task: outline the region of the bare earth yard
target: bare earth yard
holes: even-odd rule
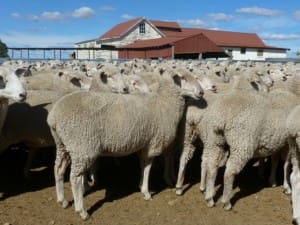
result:
[[[26,153],[18,150],[4,152],[0,157],[0,192],[4,193],[0,203],[0,225],[8,224],[13,225],[75,225],[79,224],[96,225],[160,225],[175,224],[182,225],[186,224],[213,225],[284,225],[291,224],[292,216],[290,198],[282,193],[282,184],[275,188],[268,187],[265,182],[257,177],[257,168],[249,164],[236,179],[235,196],[233,200],[233,210],[228,212],[224,211],[220,202],[221,190],[221,175],[218,180],[217,205],[213,208],[208,208],[204,200],[204,195],[199,192],[200,157],[198,153],[188,166],[184,195],[179,197],[175,195],[175,190],[166,187],[162,179],[162,169],[157,161],[152,170],[150,181],[150,187],[153,192],[153,201],[144,201],[138,189],[139,175],[138,160],[134,155],[122,158],[119,165],[114,164],[111,158],[100,159],[99,184],[90,191],[85,198],[85,205],[91,215],[90,220],[83,222],[74,210],[74,206],[64,209],[59,206],[56,201],[55,185],[53,174],[53,166],[49,161],[53,162],[53,156],[45,153],[33,170],[31,182],[25,182],[22,178],[22,169],[25,162]],[[72,200],[70,185],[68,181],[65,183],[67,199]],[[281,173],[277,177],[282,178]]]

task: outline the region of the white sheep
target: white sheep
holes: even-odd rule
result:
[[[250,159],[256,157],[265,157],[276,153],[286,146],[287,142],[287,133],[285,127],[285,120],[288,114],[295,105],[299,104],[299,89],[300,79],[292,81],[290,91],[278,89],[267,94],[259,94],[247,91],[240,91],[221,96],[214,102],[203,117],[201,125],[202,130],[201,139],[204,143],[204,147],[202,159],[202,165],[205,164],[206,172],[206,192],[205,197],[209,207],[214,206],[214,184],[220,162],[224,159],[225,152],[224,145],[228,144],[230,148],[224,176],[224,189],[222,201],[226,210],[228,210],[232,207],[230,202],[232,187],[235,175],[239,173]]]
[[[300,109],[300,105],[298,105],[292,110],[287,118],[286,123],[286,127],[288,131],[288,139],[290,155],[290,158],[292,166],[292,172],[290,175],[290,181],[292,189],[291,194],[292,194],[291,199],[292,200],[293,218],[294,224],[300,225],[300,167],[300,122],[299,117]]]
[[[190,77],[173,77],[181,88],[178,87],[168,81],[164,81],[162,86],[156,93],[127,95],[121,95],[110,93],[87,92],[83,91],[70,94],[59,100],[54,106],[49,115],[47,120],[56,143],[57,153],[55,164],[55,175],[57,196],[57,200],[63,207],[67,207],[68,202],[65,198],[63,184],[65,170],[70,163],[71,165],[71,173],[70,178],[73,194],[75,207],[75,211],[79,213],[82,219],[87,219],[89,216],[85,210],[83,204],[83,185],[84,177],[83,175],[92,165],[98,156],[122,156],[130,154],[134,152],[139,152],[140,160],[143,174],[141,190],[146,200],[152,199],[148,189],[149,174],[153,159],[167,149],[175,138],[178,124],[183,114],[185,105],[185,101],[183,96],[189,96],[197,99],[201,97],[203,93],[198,83]]]
[[[0,118],[5,119],[5,115],[7,109],[8,99],[11,99],[15,101],[24,101],[26,98],[26,91],[23,85],[16,74],[15,71],[9,68],[2,66],[0,66],[0,96],[2,104],[1,111],[5,112],[2,116],[4,116]]]
[[[54,103],[62,97],[72,91],[86,88],[85,84],[90,85],[89,83],[89,78],[82,76],[77,77],[74,72],[70,74],[66,72],[62,72],[56,75],[52,74],[48,74],[43,71],[43,73],[39,75],[34,75],[35,81],[28,86],[38,90],[28,90],[27,102],[23,103],[10,103],[8,107],[7,117],[4,125],[2,134],[0,136],[0,154],[10,146],[14,144],[22,143],[29,149],[27,158],[24,169],[24,178],[30,178],[30,168],[35,155],[36,150],[40,148],[51,147],[56,147],[50,131],[50,129],[46,121],[47,116]],[[104,73],[101,75],[103,79],[99,79],[95,74],[93,81],[97,80],[97,86],[94,86],[94,91],[113,91],[116,86],[125,86],[124,79],[117,74],[114,78],[110,79],[110,75]],[[145,84],[141,81],[131,78],[130,91],[133,92],[137,90],[146,90]],[[35,86],[40,83],[41,85],[42,81],[48,82],[52,79],[56,81],[40,86]],[[23,70],[17,70],[18,73],[23,73],[27,71],[22,69]],[[86,83],[81,81],[85,78],[88,79]],[[51,77],[58,77],[49,79],[49,75]],[[55,90],[48,90],[48,89],[56,88]],[[118,88],[122,91],[124,89]],[[120,85],[117,84],[119,81]]]
[[[87,77],[81,75],[74,72],[63,71],[59,70],[47,70],[49,71],[44,71],[32,76],[22,78],[23,83],[24,82],[26,89],[31,90],[52,90],[69,91],[73,91],[78,90],[82,88],[87,89],[90,87],[91,79]]]
[[[193,156],[195,149],[195,143],[197,139],[201,139],[201,132],[202,134],[201,125],[203,116],[206,114],[208,109],[219,96],[223,96],[220,94],[215,94],[208,92],[206,92],[203,99],[200,101],[189,101],[186,114],[186,120],[183,125],[182,130],[179,134],[179,136],[185,136],[178,139],[182,142],[181,146],[178,142],[176,145],[182,148],[181,153],[178,174],[176,186],[176,195],[182,195],[183,191],[182,189],[184,181],[185,170],[188,162]],[[245,90],[266,92],[269,87],[261,78],[261,76],[255,75],[248,77],[244,75],[234,76],[232,82],[228,91]],[[204,191],[205,187],[205,179],[203,179],[206,175],[206,170],[205,165],[202,165],[201,171],[202,177],[201,175],[200,190]],[[264,79],[267,80],[267,78]]]

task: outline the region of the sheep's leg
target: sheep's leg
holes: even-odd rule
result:
[[[71,171],[70,178],[71,185],[72,189],[73,197],[74,199],[75,211],[78,212],[83,220],[87,220],[89,218],[89,214],[87,212],[84,208],[83,200],[84,190],[84,175],[80,174],[80,175]]]
[[[182,189],[184,181],[185,173],[187,164],[192,157],[194,153],[195,149],[193,146],[189,145],[189,147],[185,147],[182,152],[180,158],[180,162],[178,174],[176,186],[176,194],[178,195],[182,195],[183,190]]]
[[[299,163],[300,157],[299,158],[300,153],[299,150],[300,142],[299,137],[296,143],[295,139],[290,139],[289,138],[289,144],[291,155],[292,172],[290,176],[291,185],[292,189],[292,199],[293,219],[294,223],[299,225],[300,223],[300,167],[299,169],[300,161]]]
[[[235,154],[231,152],[231,155],[230,155],[226,164],[226,167],[224,175],[224,185],[222,201],[225,210],[229,210],[233,207],[232,206],[230,202],[233,186],[235,176],[242,170],[251,157],[249,157],[246,153],[247,151],[242,152],[246,155],[239,154],[235,155]],[[231,151],[235,152],[234,150]]]
[[[224,152],[223,154],[224,149],[220,146],[215,146],[212,148],[208,148],[204,147],[202,161],[206,166],[206,188],[205,199],[207,202],[207,206],[212,208],[215,204],[213,198],[215,194],[215,183],[219,166],[218,164],[220,160],[220,158],[223,158]]]
[[[63,208],[66,208],[68,206],[68,202],[65,198],[64,193],[64,176],[66,169],[70,163],[70,160],[69,155],[65,154],[61,154],[60,152],[57,152],[57,156],[55,162],[54,171],[56,187],[57,198],[57,202],[61,204]]]
[[[149,191],[149,177],[152,164],[153,160],[153,158],[141,157],[140,160],[142,174],[142,178],[141,191],[144,195],[144,199],[147,200],[152,200],[151,195]]]
[[[284,193],[288,195],[292,194],[291,193],[291,188],[289,182],[290,166],[291,166],[290,164],[290,160],[288,155],[284,162],[284,176],[283,180],[284,179],[283,183]]]
[[[207,167],[206,163],[207,163],[205,159],[205,155],[203,154],[202,158],[201,167],[200,190],[202,192],[204,192],[206,187],[207,171]],[[219,162],[218,166],[219,168],[224,166],[226,164],[228,156],[228,152],[220,151],[219,154],[220,154],[218,162]]]
[[[201,170],[200,185],[200,191],[203,192],[205,191],[206,182],[207,168],[206,164],[206,160],[203,160],[204,156],[202,159],[201,166]]]
[[[275,187],[277,186],[276,177],[277,170],[280,158],[280,156],[278,153],[271,156],[271,170],[268,182],[271,187]]]
[[[283,192],[288,195],[292,194],[291,193],[291,189],[289,181],[289,179],[291,171],[291,159],[290,157],[291,155],[288,148],[287,149],[283,149],[285,150],[281,153],[281,157],[282,157],[284,161],[283,170],[283,186],[284,190]]]

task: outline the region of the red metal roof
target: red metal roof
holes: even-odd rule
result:
[[[219,46],[240,47],[265,47],[265,45],[263,41],[254,33],[248,33],[234,32],[228,31],[212,30],[200,29],[201,32],[206,35],[209,39],[213,41]]]
[[[111,29],[107,32],[102,35],[99,39],[113,38],[122,36],[122,34],[124,34],[132,27],[142,20],[144,18],[137,18],[135,19],[129,20],[129,21],[118,24]]]
[[[217,45],[223,47],[251,47],[262,48],[266,47],[266,46],[262,40],[254,33],[249,33],[233,32],[229,31],[211,30],[204,29],[190,28],[182,28],[180,32],[165,31],[161,31],[168,37],[187,37],[202,33]]]
[[[159,28],[161,27],[162,28],[180,29],[179,30],[181,29],[180,25],[176,22],[163,21],[155,20],[150,20],[151,23],[155,26]]]

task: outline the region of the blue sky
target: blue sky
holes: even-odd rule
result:
[[[291,48],[289,55],[294,56],[295,52],[300,51],[300,0],[287,0],[283,1],[275,0],[225,0],[227,1],[217,0],[204,1],[198,0],[181,1],[157,0],[146,1],[140,0],[115,0],[111,1],[81,0],[42,1],[26,0],[2,0],[0,10],[0,39],[10,47],[73,47],[76,42],[97,38],[115,25],[133,18],[144,16],[149,19],[158,20],[177,21],[183,27],[193,27],[231,31],[257,33],[266,44],[279,47]]]

